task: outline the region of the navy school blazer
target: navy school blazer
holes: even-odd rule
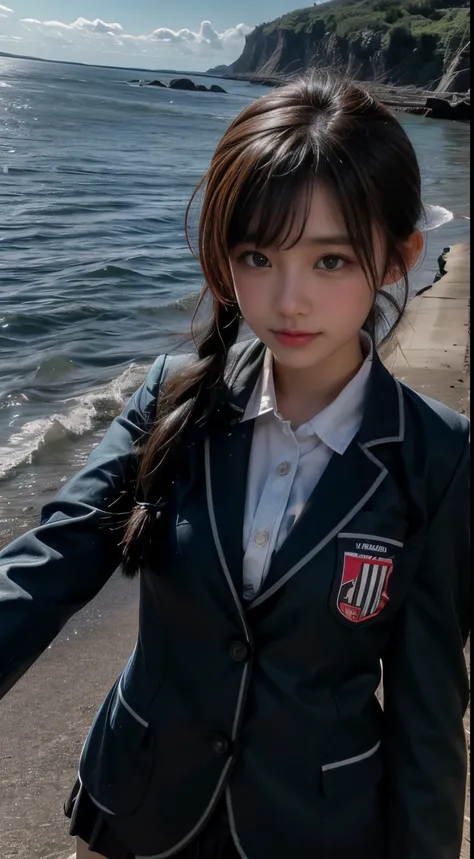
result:
[[[254,422],[239,422],[263,363],[263,345],[254,340],[234,347],[229,362],[225,408],[219,424],[204,431],[196,429],[176,469],[150,562],[141,569],[139,630],[135,650],[97,715],[83,749],[79,769],[83,785],[113,831],[137,857],[173,857],[199,834],[224,793],[236,849],[243,859],[425,859],[458,859],[461,845],[466,774],[466,746],[462,722],[469,696],[463,649],[468,633],[468,419],[398,383],[375,356],[362,428],[343,456],[334,455],[288,538],[273,556],[269,573],[256,599],[248,605],[242,600],[243,523],[247,468]],[[120,563],[118,518],[134,500],[134,444],[150,431],[167,359],[158,358],[146,379],[80,471],[43,510],[41,524],[0,551],[0,694],[5,694],[47,647],[69,618],[95,596]],[[375,697],[383,664],[384,709]]]

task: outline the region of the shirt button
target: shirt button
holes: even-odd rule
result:
[[[248,646],[243,642],[237,640],[231,643],[230,650],[230,655],[233,661],[237,662],[241,662],[245,661],[248,657]]]
[[[257,531],[254,537],[254,541],[256,545],[260,547],[264,547],[268,543],[269,539],[269,533],[265,531]]]
[[[255,593],[255,589],[253,585],[251,584],[244,584],[244,599],[249,600],[253,599]]]
[[[280,463],[277,468],[277,473],[281,476],[285,476],[289,473],[291,469],[291,465],[289,462],[285,461],[281,463]]]
[[[227,740],[223,737],[216,737],[213,742],[212,747],[214,751],[218,754],[225,754],[229,748],[229,744]]]

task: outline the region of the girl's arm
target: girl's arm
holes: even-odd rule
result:
[[[384,660],[385,753],[387,757],[388,859],[459,859],[462,839],[467,760],[463,718],[468,702],[468,680],[463,650],[469,630],[469,444],[466,440],[463,454],[437,512],[431,522],[424,554],[409,596]]]
[[[86,465],[43,510],[40,525],[17,539],[0,551],[0,698],[6,693],[47,647],[70,618],[97,594],[120,563],[124,515],[134,504],[134,446],[146,431],[153,416],[165,362],[165,358],[159,358],[153,366],[146,380],[128,403],[121,415],[114,420],[100,444],[94,449]]]

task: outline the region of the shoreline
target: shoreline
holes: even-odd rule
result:
[[[393,110],[422,116],[460,121],[470,123],[470,92],[445,92],[421,88],[414,85],[407,85],[385,84],[370,80],[354,81],[368,91],[379,101]],[[222,75],[219,79],[245,82],[255,85],[267,87],[277,87],[292,79],[292,75],[273,75],[268,76],[249,73],[238,75]]]
[[[424,289],[411,299],[403,320],[388,347],[382,351],[382,357],[390,371],[402,381],[421,393],[439,400],[463,414],[469,415],[469,382],[470,378],[469,351],[470,247],[469,243],[459,243],[452,246],[446,256],[446,273],[428,289]]]
[[[136,640],[138,597],[137,584],[115,574],[92,603],[71,619],[59,636],[1,703],[0,734],[0,769],[2,776],[0,791],[0,859],[70,859],[75,844],[68,835],[68,823],[62,813],[62,805],[74,782],[81,748],[95,713],[110,687],[126,663]],[[396,339],[383,357],[386,364],[397,376],[422,393],[435,397],[461,412],[469,413],[468,387],[469,375],[466,371],[468,352],[469,282],[469,244],[452,245],[446,259],[446,274],[431,287],[413,298]],[[468,817],[461,859],[467,859],[469,851]]]

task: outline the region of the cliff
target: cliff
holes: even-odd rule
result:
[[[465,0],[365,0],[352,4],[345,0],[331,0],[327,2],[289,13],[271,22],[259,25],[247,36],[242,56],[226,70],[229,76],[266,77],[291,74],[313,67],[337,67],[359,80],[372,80],[397,85],[412,85],[446,91],[466,92],[469,88],[469,43],[470,9]]]

